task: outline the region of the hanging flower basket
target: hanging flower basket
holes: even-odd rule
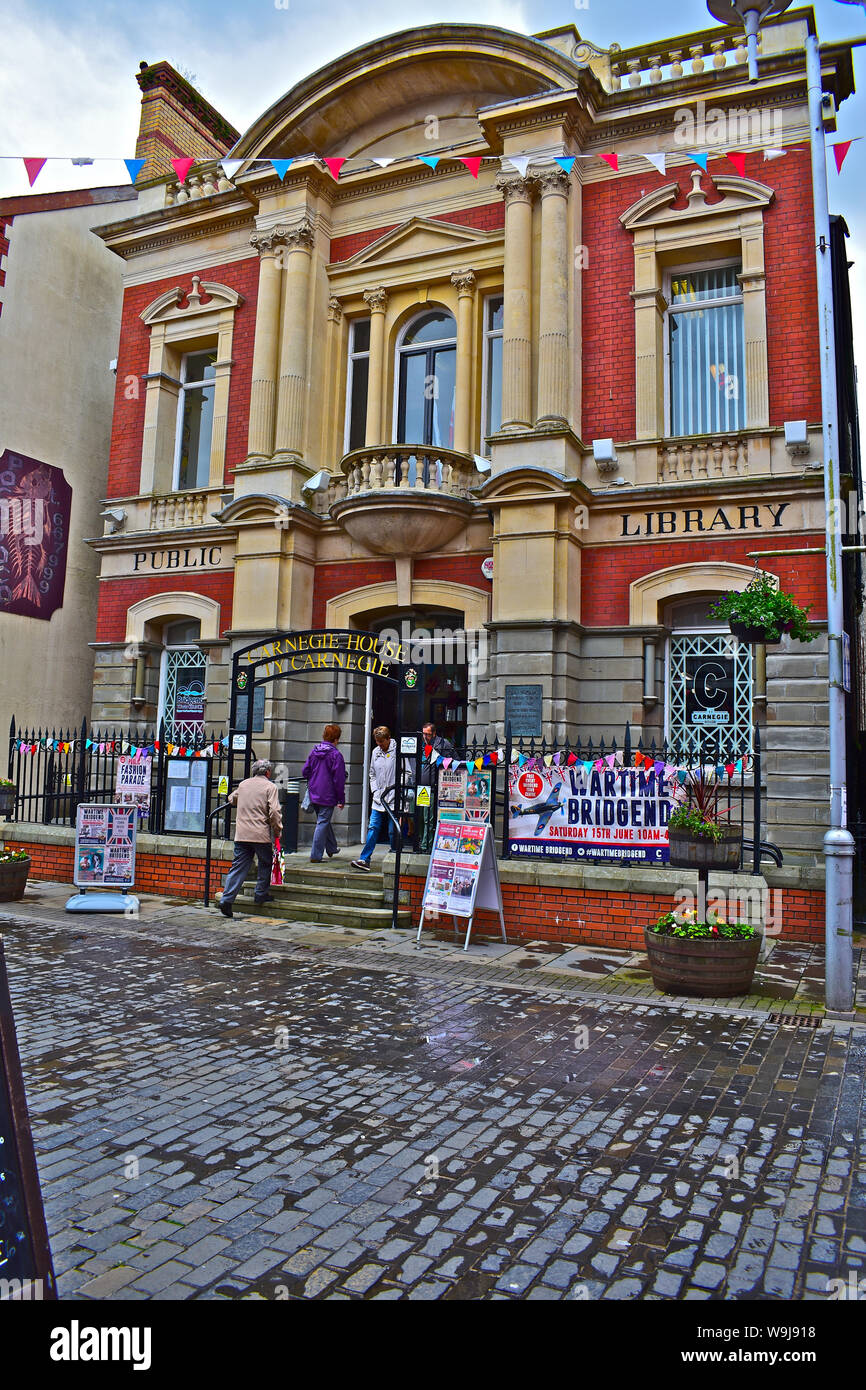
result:
[[[0,855],[0,901],[11,901],[23,898],[31,862],[25,851],[1,850]]]
[[[808,614],[812,606],[800,608],[791,595],[780,592],[776,576],[761,572],[757,574],[744,591],[725,594],[710,610],[711,616],[727,620],[731,631],[741,642],[773,644],[780,642],[783,634],[789,634],[794,639],[805,643],[815,640],[819,634],[808,627]]]
[[[665,915],[652,927],[645,927],[645,944],[654,985],[660,991],[673,994],[708,998],[741,996],[749,993],[760,949],[761,938],[750,925],[742,923],[727,924],[719,917],[713,922],[695,922],[693,912],[687,911],[681,917],[671,913]]]

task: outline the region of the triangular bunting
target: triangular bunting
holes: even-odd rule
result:
[[[612,152],[610,153],[603,153],[599,155],[610,167],[614,172],[618,172],[618,155]]]
[[[709,156],[708,153],[694,153],[689,156],[692,160],[702,168],[705,173],[707,170],[707,165]]]
[[[146,161],[143,159],[134,158],[132,159],[124,159],[124,163],[128,173],[131,182],[134,184],[138,176]]]
[[[169,161],[174,169],[177,175],[179,183],[183,184],[195,162],[194,157],[183,157],[181,158],[174,158]]]
[[[571,173],[575,161],[575,157],[555,157],[555,161],[567,174]]]
[[[344,157],[335,158],[323,158],[323,162],[326,166],[334,179],[338,180],[341,168],[346,161]]]
[[[545,766],[550,767],[552,763],[553,759],[553,754],[549,754],[544,756],[544,762]]]
[[[512,155],[503,160],[503,164],[507,163],[515,168],[521,178],[525,178],[527,168],[532,157],[528,155]]]
[[[417,156],[420,162],[424,163],[434,171],[440,161],[441,156]]]
[[[573,753],[569,753],[567,758],[567,762],[569,766],[573,766],[578,760],[576,755]]]
[[[460,160],[476,180],[478,177],[480,168],[482,161],[482,156],[474,156],[472,157],[460,157]]]
[[[853,142],[852,140],[849,140],[835,143],[831,146],[836,164],[837,173],[841,172],[842,166]]]
[[[222,159],[220,162],[226,176],[229,181],[233,180],[238,171],[245,162],[243,159]]]
[[[451,766],[453,760],[450,756],[442,759],[443,769],[446,770]]]
[[[391,163],[395,162],[396,157],[375,157],[372,162],[384,169],[388,167]]]
[[[44,166],[46,162],[46,158],[23,158],[29,181],[31,188],[34,184],[36,179]]]
[[[270,161],[278,176],[282,180],[285,176],[293,162],[293,158],[287,158],[277,159],[271,158]]]
[[[510,761],[513,763],[517,761],[519,756],[518,750],[512,748]]]
[[[659,153],[645,153],[644,156],[656,169],[660,174],[664,175],[666,171],[666,156],[664,152]]]
[[[481,757],[476,759],[474,765],[477,770],[479,770],[483,767],[484,763],[483,757]],[[471,763],[467,761],[467,768],[471,767]]]
[[[740,177],[745,177],[745,161],[746,157],[744,153],[737,153],[727,152],[725,157],[733,164]]]
[[[783,156],[787,153],[787,150],[782,148],[768,148],[763,151],[765,161],[776,159]]]

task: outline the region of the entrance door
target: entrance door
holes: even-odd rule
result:
[[[207,656],[195,643],[200,635],[200,622],[191,620],[168,624],[164,631],[165,648],[162,659],[159,717],[158,723],[165,719],[166,738],[176,743],[194,743],[204,735],[207,662]]]
[[[463,613],[443,611],[410,613],[400,612],[369,623],[369,630],[387,634],[393,640],[401,643],[409,661],[418,671],[418,683],[413,691],[403,691],[403,732],[418,732],[428,720],[456,747],[465,747],[468,710],[468,659]],[[397,690],[380,682],[373,682],[373,726],[384,724],[393,729],[397,718]]]

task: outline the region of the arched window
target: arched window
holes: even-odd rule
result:
[[[160,688],[159,723],[164,719],[166,739],[176,743],[196,743],[204,733],[207,663],[207,655],[198,645],[201,633],[200,620],[184,619],[167,623],[163,630],[164,647]]]
[[[667,736],[674,756],[686,761],[729,762],[752,750],[752,648],[733,637],[727,623],[712,616],[710,610],[717,596],[698,596],[669,604],[664,612],[665,625],[671,629],[668,652],[667,707]]]
[[[397,377],[398,387],[397,416],[397,442],[453,449],[456,372],[456,321],[449,312],[437,309],[426,312],[409,322],[398,349]]]

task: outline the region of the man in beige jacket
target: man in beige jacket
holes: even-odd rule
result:
[[[255,855],[258,860],[258,874],[254,901],[260,905],[273,899],[268,892],[273,866],[272,836],[281,834],[282,822],[277,789],[272,780],[273,764],[265,759],[253,763],[250,777],[242,781],[227,799],[229,803],[237,806],[233,863],[225,881],[219,906],[222,915],[232,918],[232,904],[244,881]]]

